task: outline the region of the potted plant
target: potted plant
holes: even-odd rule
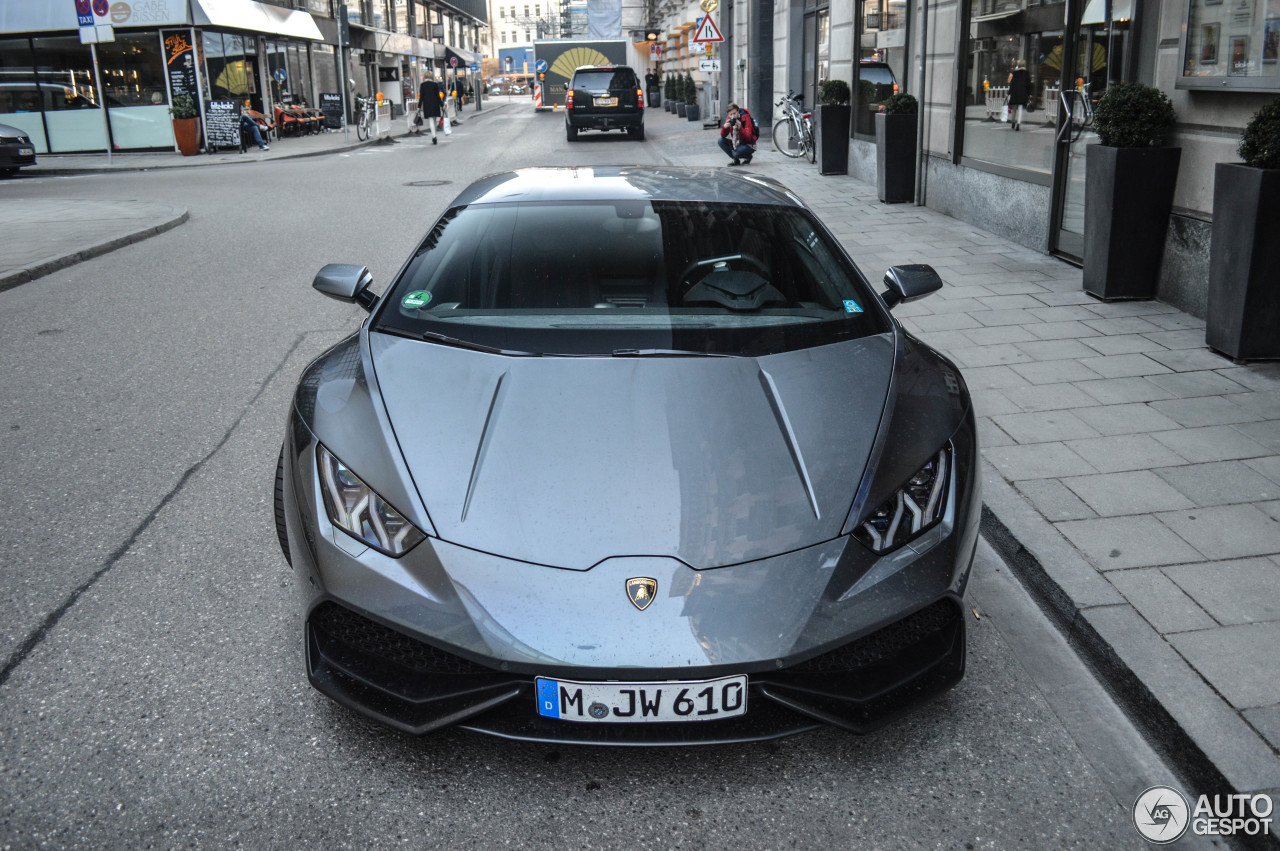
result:
[[[877,182],[879,201],[887,203],[898,203],[914,201],[918,103],[911,94],[899,93],[888,97],[875,117],[877,161]]]
[[[687,114],[687,101],[686,97],[685,84],[686,75],[676,74],[675,85],[676,112],[679,117],[685,118]]]
[[[172,116],[173,131],[177,146],[182,155],[187,156],[197,155],[200,149],[198,113],[194,99],[191,95],[183,94],[177,94],[173,96],[170,112]]]
[[[700,120],[700,107],[698,101],[698,89],[690,74],[686,73],[685,80],[686,116],[689,121],[696,121]]]
[[[844,80],[824,80],[820,85],[819,91],[817,152],[820,174],[827,175],[847,174],[850,132],[851,109],[850,105],[851,93],[849,85]]]
[[[1276,273],[1280,266],[1280,98],[1258,110],[1245,127],[1237,151],[1244,163],[1216,163],[1215,172],[1206,334],[1208,346],[1236,360],[1269,359],[1280,358],[1280,291]]]
[[[1083,284],[1085,291],[1102,300],[1155,298],[1180,158],[1181,148],[1164,147],[1177,119],[1170,100],[1161,90],[1138,82],[1114,83],[1103,95],[1094,111],[1094,126],[1101,144],[1087,146],[1086,167]]]
[[[670,113],[674,113],[674,84],[673,75],[669,73],[666,76],[664,86],[664,108]]]

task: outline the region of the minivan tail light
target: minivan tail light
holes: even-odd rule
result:
[[[571,87],[567,92],[566,109],[572,109],[574,106],[574,91]]]
[[[645,108],[643,90],[637,86],[636,92],[638,105],[641,108]]]

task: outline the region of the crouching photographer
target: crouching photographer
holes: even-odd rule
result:
[[[755,151],[755,145],[758,140],[758,129],[754,120],[748,111],[731,102],[727,107],[725,120],[721,127],[718,145],[731,159],[730,166],[750,164]]]

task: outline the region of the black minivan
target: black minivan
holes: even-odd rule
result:
[[[623,65],[583,66],[576,69],[567,90],[565,121],[567,140],[575,141],[580,130],[595,129],[604,131],[625,128],[630,138],[640,140],[644,139],[644,100],[640,81],[633,68]]]

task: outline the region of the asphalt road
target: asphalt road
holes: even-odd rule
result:
[[[365,313],[313,293],[310,278],[326,262],[366,263],[381,289],[454,194],[480,174],[520,165],[680,161],[681,147],[711,138],[653,120],[645,143],[598,136],[567,146],[560,118],[520,106],[473,117],[437,147],[418,137],[342,155],[211,168],[12,181],[0,186],[0,204],[27,196],[183,201],[191,221],[167,233],[0,294],[0,560],[0,847],[183,847],[876,848],[1142,848],[1130,818],[1131,802],[1148,785],[1178,781],[1152,753],[984,545],[971,591],[969,675],[955,690],[882,733],[860,738],[830,729],[763,744],[678,750],[622,750],[525,745],[453,730],[417,740],[372,724],[321,697],[306,684],[292,575],[278,551],[271,519],[271,478],[294,382],[307,361],[355,329]]]

